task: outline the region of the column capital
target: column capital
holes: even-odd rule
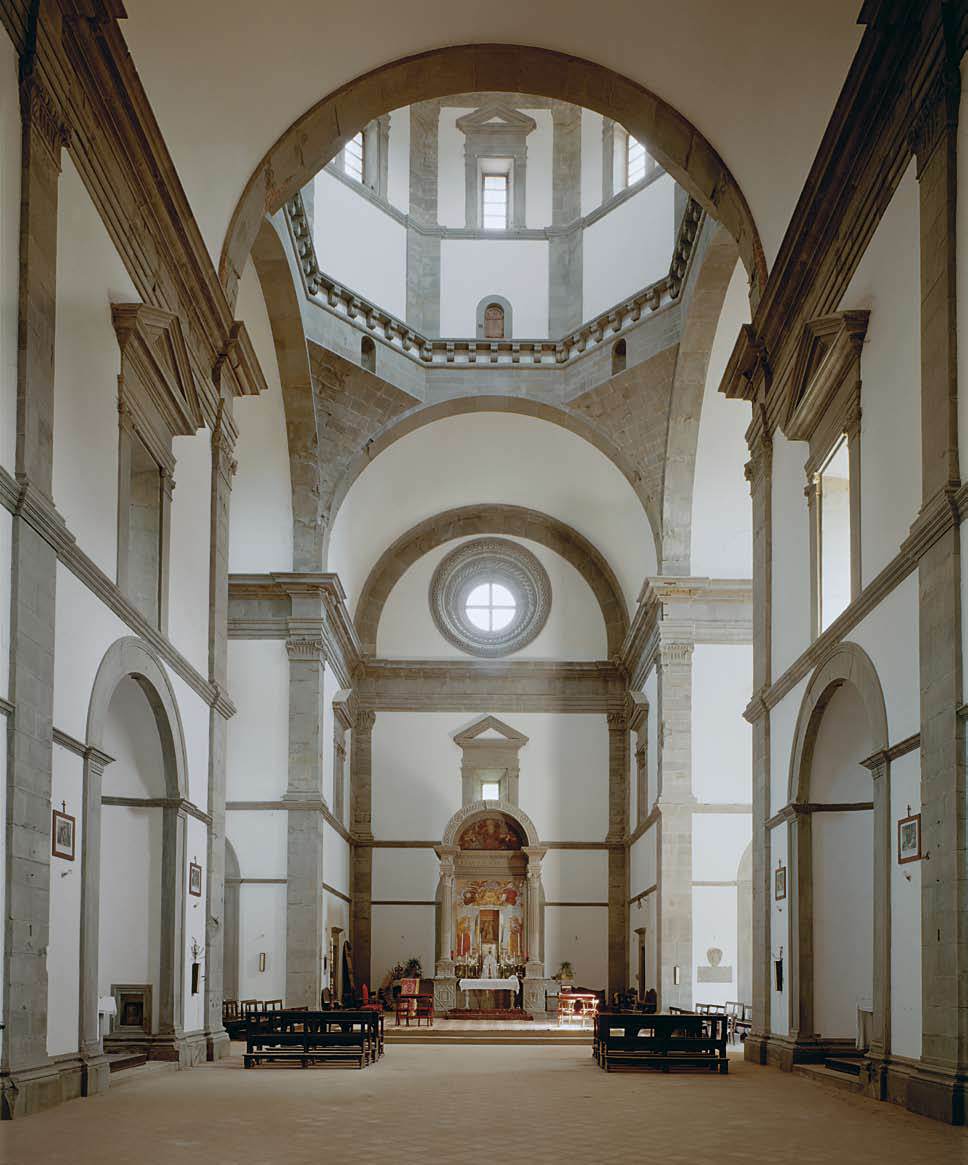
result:
[[[664,668],[675,666],[686,666],[691,664],[694,646],[692,642],[674,641],[660,641],[659,652],[660,666]]]
[[[326,662],[325,644],[321,638],[305,637],[292,637],[286,640],[286,648],[289,659],[293,661],[313,661],[321,663]]]
[[[364,709],[357,712],[354,727],[354,731],[367,733],[371,732],[375,724],[376,714],[372,709]]]
[[[611,711],[606,714],[607,723],[610,732],[624,732],[629,730],[629,720],[627,712],[623,709],[622,711]]]

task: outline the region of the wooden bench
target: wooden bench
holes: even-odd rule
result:
[[[383,1055],[383,1014],[372,1010],[353,1009],[340,1011],[310,1012],[306,1010],[273,1011],[250,1017],[243,1063],[246,1068],[265,1063],[307,1067],[311,1064],[352,1064],[361,1069]]]
[[[600,1067],[607,1071],[617,1068],[657,1068],[666,1072],[675,1067],[702,1068],[723,1074],[728,1073],[727,1044],[728,1017],[723,1014],[653,1014],[604,1012],[596,1016],[593,1035],[593,1053]]]

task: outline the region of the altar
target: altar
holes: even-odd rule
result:
[[[487,978],[461,978],[458,982],[458,987],[463,996],[463,1008],[468,1009],[467,992],[474,992],[477,1010],[514,1007],[516,995],[520,989],[520,981],[515,975],[505,977]],[[497,992],[510,993],[511,997],[507,1002],[497,997]]]

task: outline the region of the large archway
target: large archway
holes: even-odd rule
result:
[[[887,778],[888,763],[871,768],[870,757],[883,756],[888,745],[887,715],[882,690],[873,662],[858,645],[843,642],[812,677],[800,708],[789,772],[789,799],[794,811],[790,824],[791,928],[790,1033],[795,1045],[794,1059],[816,1059],[855,1047],[860,1034],[864,1049],[884,1049],[887,986],[877,956],[888,905],[876,870],[885,859],[887,801],[874,786]]]
[[[97,1063],[103,1052],[98,1023],[98,997],[114,996],[118,1011],[112,1022],[107,1045],[155,1059],[189,1063],[205,1058],[205,1041],[184,1038],[184,948],[187,859],[187,756],[183,729],[174,693],[164,667],[149,645],[133,636],[118,640],[107,650],[95,677],[88,709],[84,813],[86,843],[82,875],[82,939],[80,979],[82,1049]]]
[[[586,107],[621,122],[701,205],[725,226],[735,240],[750,278],[751,300],[755,305],[765,284],[766,266],[761,242],[744,195],[729,170],[705,137],[681,114],[648,89],[596,63],[537,47],[486,44],[447,46],[387,64],[339,88],[312,107],[278,138],[249,180],[233,214],[222,250],[218,271],[230,303],[234,305],[239,280],[265,215],[275,213],[292,197],[364,126],[390,109],[465,92],[529,92]]]

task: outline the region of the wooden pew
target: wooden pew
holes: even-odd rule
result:
[[[246,1037],[247,1045],[243,1058],[244,1068],[264,1063],[299,1065],[351,1063],[361,1069],[383,1054],[383,1032],[382,1013],[354,1009],[349,1010],[317,1012],[301,1011],[274,1011],[251,1017]]]
[[[596,1016],[593,1037],[593,1053],[600,1066],[607,1071],[620,1067],[659,1068],[666,1073],[673,1067],[699,1067],[728,1074],[727,1043],[728,1016],[721,1014],[655,1014],[603,1012]]]

